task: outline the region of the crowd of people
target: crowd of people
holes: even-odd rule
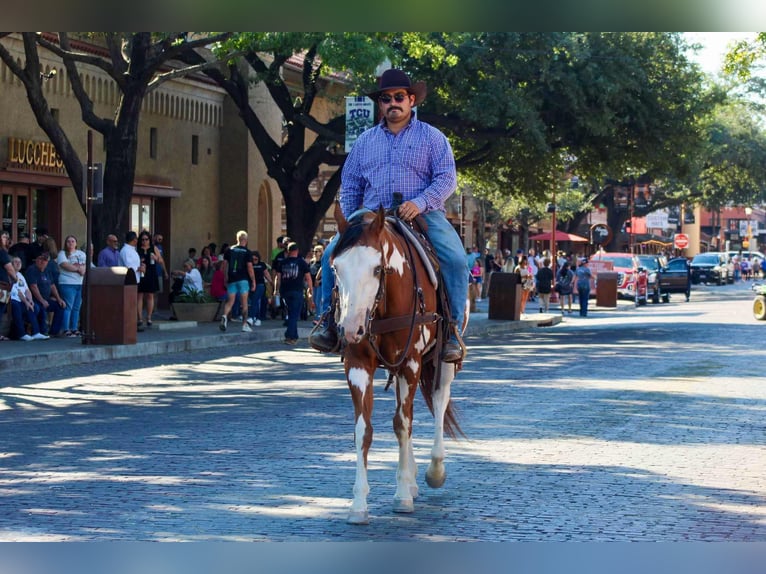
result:
[[[589,276],[587,258],[579,257],[572,253],[557,252],[555,261],[548,249],[539,254],[533,247],[527,250],[517,249],[514,256],[509,249],[498,249],[493,252],[487,248],[482,254],[476,245],[466,252],[466,260],[470,273],[470,283],[471,297],[478,301],[489,296],[492,274],[498,272],[513,273],[517,275],[521,291],[520,314],[522,318],[526,318],[526,308],[529,301],[539,301],[539,312],[548,313],[551,309],[550,302],[554,291],[558,294],[561,314],[572,313],[572,302],[578,275]],[[581,304],[579,313],[587,317],[587,300],[584,304],[581,300],[589,295],[590,286],[583,278],[582,289],[576,289]]]
[[[105,245],[91,261],[91,267],[128,267],[134,270],[137,282],[137,331],[152,327],[160,293],[168,280],[170,304],[181,294],[205,293],[221,303],[221,329],[226,330],[230,321],[241,321],[241,330],[248,332],[268,318],[281,318],[286,326],[285,343],[297,343],[297,320],[315,318],[311,314],[318,305],[316,286],[321,283],[321,260],[326,242],[318,239],[305,258],[299,256],[298,244],[281,235],[267,260],[261,257],[261,252],[247,249],[247,232],[238,231],[235,245],[211,243],[202,247],[198,257],[196,248],[190,248],[179,270],[169,270],[164,254],[162,233],[127,231],[122,247],[116,234],[106,236]],[[26,234],[20,234],[19,243],[10,246],[10,234],[4,230],[0,236],[0,329],[0,341],[15,340],[25,341],[46,340],[52,337],[83,337],[81,316],[87,259],[74,234],[66,236],[61,251],[45,227],[37,227],[34,241]]]

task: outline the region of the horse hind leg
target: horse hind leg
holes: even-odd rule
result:
[[[396,375],[397,407],[393,422],[394,431],[397,437],[399,448],[399,455],[396,476],[397,488],[394,496],[393,511],[399,513],[414,513],[414,499],[418,493],[418,488],[416,482],[417,469],[414,458],[411,435],[413,406],[417,377],[410,376],[414,373],[408,372],[404,375]],[[415,365],[408,365],[404,371],[417,371],[416,375],[419,375],[419,368]]]
[[[425,475],[426,482],[430,488],[441,488],[446,481],[446,470],[444,464],[445,451],[444,446],[444,418],[450,399],[450,387],[455,375],[455,365],[442,362],[439,388],[433,393],[434,429],[434,442],[431,453],[431,460]]]

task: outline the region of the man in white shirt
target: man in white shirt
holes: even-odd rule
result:
[[[128,231],[126,235],[125,243],[120,251],[120,265],[134,269],[136,276],[136,281],[139,282],[144,271],[145,271],[145,267],[138,254],[136,248],[138,241],[138,237],[135,231]]]

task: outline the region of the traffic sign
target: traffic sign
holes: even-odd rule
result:
[[[679,233],[674,235],[674,247],[678,249],[684,249],[688,247],[689,243],[689,238],[687,234]]]

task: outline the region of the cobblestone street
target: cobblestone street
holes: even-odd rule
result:
[[[747,294],[731,286],[687,304],[680,301],[634,309],[629,316],[567,317],[560,325],[531,332],[470,338],[468,361],[452,388],[467,439],[447,442],[447,481],[444,489],[430,490],[422,479],[431,446],[432,419],[421,399],[417,399],[414,432],[420,491],[414,515],[391,513],[397,450],[391,427],[395,394],[383,390],[386,375],[380,370],[376,381],[375,436],[370,455],[370,526],[346,525],[354,474],[352,407],[340,362],[302,346],[288,349],[275,343],[115,361],[12,374],[0,390],[0,540],[281,541],[383,540],[392,541],[672,541],[695,540],[766,541],[766,394],[762,324],[751,319]]]

